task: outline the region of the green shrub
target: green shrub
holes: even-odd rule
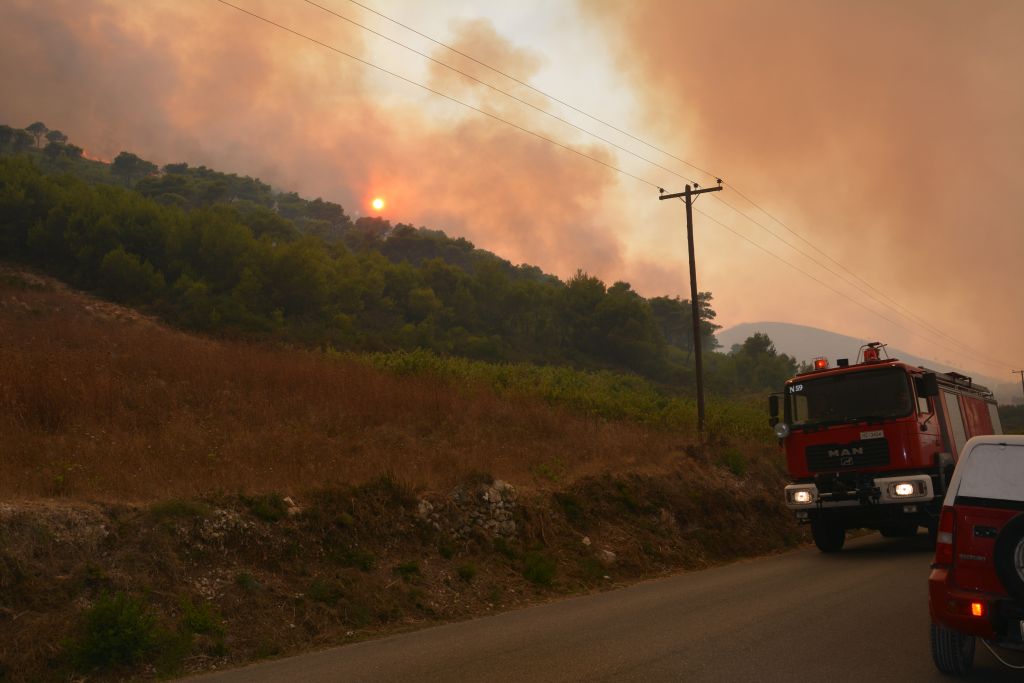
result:
[[[309,598],[315,601],[331,605],[335,605],[344,595],[344,587],[338,582],[333,580],[321,578],[316,578],[311,583],[307,591]]]
[[[396,565],[394,568],[394,572],[399,575],[405,580],[408,581],[413,577],[420,574],[420,570],[417,561],[409,561]]]
[[[747,468],[747,460],[740,450],[733,448],[728,448],[722,452],[719,458],[719,464],[736,476],[741,478],[746,474]]]
[[[325,554],[325,558],[329,561],[345,567],[355,567],[363,571],[370,571],[376,565],[376,559],[372,552],[356,548],[352,548],[346,545],[338,545],[328,548]]]
[[[173,673],[178,671],[185,656],[197,645],[202,652],[216,656],[223,656],[226,652],[223,621],[214,607],[208,602],[193,603],[187,598],[181,602],[182,614],[177,635],[163,639],[157,667],[167,673]],[[196,640],[195,635],[201,636]]]
[[[85,672],[117,666],[136,665],[152,656],[158,644],[159,637],[155,618],[143,602],[122,592],[111,595],[105,593],[89,608],[82,615],[78,639],[66,644],[65,648],[76,670]]]
[[[530,552],[525,555],[524,559],[523,574],[526,579],[538,586],[551,586],[556,572],[556,561],[552,558],[538,552]]]
[[[103,257],[99,267],[99,287],[104,294],[117,301],[129,303],[148,303],[162,292],[166,286],[164,276],[147,261],[141,260],[139,256],[125,251],[124,247],[118,246]]]
[[[632,513],[643,513],[649,511],[650,505],[644,503],[638,498],[634,489],[628,482],[622,481],[616,481],[614,486],[618,494],[615,498],[620,502]]]
[[[515,559],[518,557],[518,553],[516,549],[506,538],[498,536],[494,539],[493,546],[495,550],[509,559]]]
[[[244,590],[250,593],[254,593],[260,590],[261,586],[257,579],[250,573],[246,572],[241,572],[235,575],[235,583]]]
[[[225,633],[221,618],[213,606],[207,602],[193,603],[186,598],[182,603],[182,626],[190,632],[204,635],[221,636]]]
[[[279,521],[287,516],[287,505],[279,494],[271,494],[262,496],[248,497],[243,497],[243,501],[247,506],[252,514],[260,520],[268,522],[275,522]]]
[[[377,498],[397,507],[407,509],[414,508],[419,502],[414,488],[404,481],[393,470],[388,470],[381,475],[357,487],[353,493],[356,498]]]
[[[555,500],[561,508],[571,524],[578,525],[584,520],[584,513],[579,498],[573,494],[561,492],[556,492],[554,495]]]
[[[438,553],[445,559],[451,559],[455,556],[456,548],[451,538],[446,536],[438,543]]]
[[[477,568],[471,563],[458,567],[457,572],[460,579],[468,584],[477,575]]]
[[[561,458],[555,457],[552,460],[536,464],[531,468],[531,472],[536,478],[548,480],[553,483],[558,483],[563,479],[566,469],[566,463]]]
[[[171,500],[153,504],[148,510],[150,517],[157,521],[165,521],[174,519],[185,520],[209,517],[212,512],[210,505],[200,502],[181,500]]]

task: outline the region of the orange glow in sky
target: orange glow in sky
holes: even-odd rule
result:
[[[381,211],[385,206],[385,200],[380,197],[376,197],[371,201],[371,205],[373,209],[377,211]]]

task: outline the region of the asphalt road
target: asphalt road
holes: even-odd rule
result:
[[[926,581],[931,554],[925,537],[889,541],[873,535],[848,542],[842,554],[824,556],[812,548],[653,581],[601,594],[570,599],[493,616],[345,646],[192,679],[203,683],[383,681],[714,681],[950,681],[934,670],[929,649]],[[1004,668],[978,643],[973,681],[1022,681],[1024,674]]]

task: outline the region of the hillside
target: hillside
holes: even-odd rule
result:
[[[713,404],[710,446],[697,449],[690,431],[692,404],[659,396],[638,380],[568,370],[539,375],[527,366],[460,365],[438,357],[409,355],[357,356],[287,349],[197,337],[168,327],[151,317],[70,289],[58,281],[18,267],[2,266],[0,278],[0,373],[0,560],[0,670],[8,680],[120,679],[208,669],[429,624],[787,547],[804,538],[781,504],[782,461],[764,426],[760,405]]]
[[[81,149],[65,141],[34,149],[26,132],[0,125],[0,204],[7,218],[0,232],[0,257],[26,264],[116,302],[142,308],[178,328],[226,337],[356,352],[418,350],[485,361],[518,362],[640,374],[682,395],[693,394],[691,306],[685,298],[667,296],[644,298],[626,282],[606,283],[582,270],[563,281],[527,264],[515,265],[466,241],[423,227],[393,225],[381,218],[350,219],[341,205],[274,189],[258,179],[180,163],[158,166],[124,151],[109,164],[82,158]],[[731,354],[708,354],[706,387],[724,396],[760,394],[778,384],[776,358],[747,356],[740,363]],[[705,349],[714,349],[715,314],[710,293],[700,293],[700,329]],[[769,372],[750,371],[763,361],[772,368]]]

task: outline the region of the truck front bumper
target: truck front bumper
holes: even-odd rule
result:
[[[892,505],[896,504],[913,505],[930,502],[936,498],[931,476],[925,473],[873,478],[869,486],[862,485],[851,489],[846,487],[820,492],[817,483],[801,483],[786,485],[785,490],[785,500],[787,507],[795,511],[808,511],[826,508],[854,507],[865,505]]]

